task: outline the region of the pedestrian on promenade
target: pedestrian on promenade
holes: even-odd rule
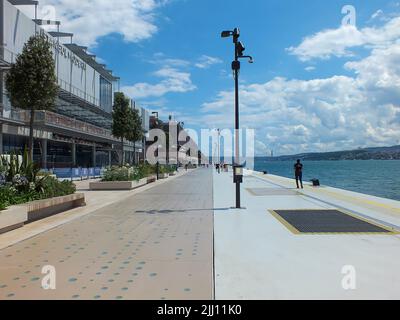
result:
[[[302,175],[303,173],[303,165],[300,160],[297,160],[297,162],[294,166],[295,174],[297,189],[299,189],[300,188],[299,183],[299,181],[302,189],[303,189]]]

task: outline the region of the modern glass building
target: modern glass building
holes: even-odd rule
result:
[[[119,79],[104,65],[97,62],[95,56],[89,53],[87,48],[73,43],[73,34],[61,32],[46,32],[41,26],[45,24],[53,24],[59,26],[59,21],[44,21],[30,18],[22,13],[16,6],[20,1],[0,0],[0,134],[0,155],[15,150],[22,150],[27,143],[29,132],[29,112],[13,108],[8,100],[4,81],[7,70],[21,52],[24,45],[31,36],[37,33],[43,34],[51,44],[55,59],[58,84],[60,88],[55,108],[51,111],[37,111],[35,117],[35,138],[34,159],[45,168],[80,167],[88,167],[105,166],[118,163],[121,153],[121,144],[111,133],[113,99]],[[126,158],[130,160],[142,158],[144,153],[143,142],[138,142],[135,147],[132,143],[126,143],[124,150]],[[140,107],[140,113],[143,118],[143,129],[148,130],[148,112]],[[22,1],[27,4],[31,1]],[[134,102],[131,107],[136,107]]]

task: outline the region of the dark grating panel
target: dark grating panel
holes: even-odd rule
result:
[[[296,229],[301,233],[390,233],[392,232],[376,225],[337,210],[276,210],[275,213],[288,224]]]

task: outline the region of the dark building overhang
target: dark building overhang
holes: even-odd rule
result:
[[[38,5],[39,3],[38,1],[26,0],[8,0],[8,2],[9,2],[13,5]]]
[[[52,37],[57,38],[66,37],[70,37],[72,38],[74,34],[72,33],[64,32],[50,31],[48,32]]]

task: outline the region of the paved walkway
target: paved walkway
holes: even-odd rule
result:
[[[378,198],[326,187],[316,189],[306,184],[304,191],[293,190],[294,180],[251,172],[245,178],[242,187],[242,210],[232,209],[235,191],[231,172],[218,175],[214,170],[198,169],[181,176],[164,181],[134,192],[92,192],[85,190],[85,181],[79,187],[88,197],[88,206],[46,219],[0,237],[0,299],[166,299],[170,300],[203,299],[398,299],[400,295],[400,261],[398,257],[400,238],[399,234],[316,234],[302,235],[294,234],[272,214],[270,210],[297,209],[343,209],[375,222],[400,229],[400,202]],[[42,290],[42,267],[51,265],[56,269],[56,290]],[[347,291],[342,285],[350,266],[355,272],[355,288]],[[12,238],[15,244],[1,249]],[[25,232],[30,235],[29,239],[21,238]]]
[[[213,222],[212,175],[209,170],[200,169],[129,197],[106,207],[0,251],[0,299],[213,299]],[[54,266],[56,271],[56,290],[42,290],[42,268],[46,265]]]
[[[245,177],[242,187],[242,205],[247,209],[239,210],[215,211],[214,235],[215,239],[215,299],[400,299],[400,261],[399,257],[400,235],[337,234],[323,235],[295,235],[272,215],[269,210],[298,209],[346,209],[379,221],[400,226],[400,202],[372,197],[326,187],[316,189],[308,186],[299,194],[293,188],[294,180],[254,173]],[[214,207],[219,208],[229,207],[235,204],[234,196],[235,192],[231,172],[219,175],[214,172]],[[347,290],[341,285],[349,271],[355,271],[355,289]]]

